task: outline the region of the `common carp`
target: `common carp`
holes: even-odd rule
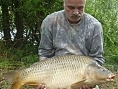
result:
[[[93,87],[93,86],[108,82],[110,82],[114,81],[115,75],[115,74],[111,72],[107,69],[96,62],[96,61],[89,57],[84,56],[72,55],[63,55],[65,56],[60,56],[49,58],[48,60],[37,62],[32,65],[28,68],[20,70],[16,70],[9,72],[5,74],[4,75],[4,79],[10,82],[11,84],[11,85],[10,89],[22,89],[20,88],[24,85],[38,86],[39,84],[43,84],[45,85],[47,89],[59,89],[57,88],[64,89],[80,89],[78,88],[85,84],[91,87]]]

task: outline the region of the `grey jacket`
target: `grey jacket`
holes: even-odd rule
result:
[[[86,13],[84,13],[82,17],[80,22],[77,24],[70,24],[65,16],[65,14],[64,10],[60,10],[62,11],[55,12],[47,16],[43,21],[41,27],[41,38],[39,48],[39,55],[41,59],[45,58],[49,58],[55,56],[68,54],[77,55],[82,55],[89,56],[93,58],[99,62],[102,63],[104,62],[103,55],[103,32],[102,27],[100,22],[92,16]]]

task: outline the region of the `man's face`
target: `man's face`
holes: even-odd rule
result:
[[[78,23],[78,22],[83,14],[86,1],[87,0],[64,0],[64,8],[66,15],[67,18],[70,23],[75,24],[73,23]]]

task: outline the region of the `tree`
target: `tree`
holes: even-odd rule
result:
[[[23,23],[23,19],[22,10],[19,8],[23,5],[22,4],[21,0],[14,0],[14,17],[16,18],[14,18],[17,31],[15,39],[23,39],[23,30],[24,32]]]
[[[9,3],[5,0],[0,1],[3,3],[1,3],[2,7],[2,26],[4,34],[4,40],[11,40],[10,29],[9,16],[8,4]]]
[[[22,46],[24,42],[22,41],[24,41],[23,36],[24,29],[23,22],[23,15],[21,7],[22,7],[22,1],[20,0],[13,0],[13,4],[11,5],[14,5],[13,11],[14,15],[14,23],[17,31],[15,36],[14,39],[14,44],[15,42],[14,46],[17,47]]]

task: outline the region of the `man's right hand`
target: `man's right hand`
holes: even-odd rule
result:
[[[94,89],[91,87],[86,86],[88,85],[83,85],[80,89]],[[36,88],[39,89],[46,89],[45,85],[41,84]]]
[[[80,89],[94,89],[91,87],[86,86],[88,85],[83,85]]]
[[[46,89],[45,85],[41,84],[36,88],[39,89]]]

